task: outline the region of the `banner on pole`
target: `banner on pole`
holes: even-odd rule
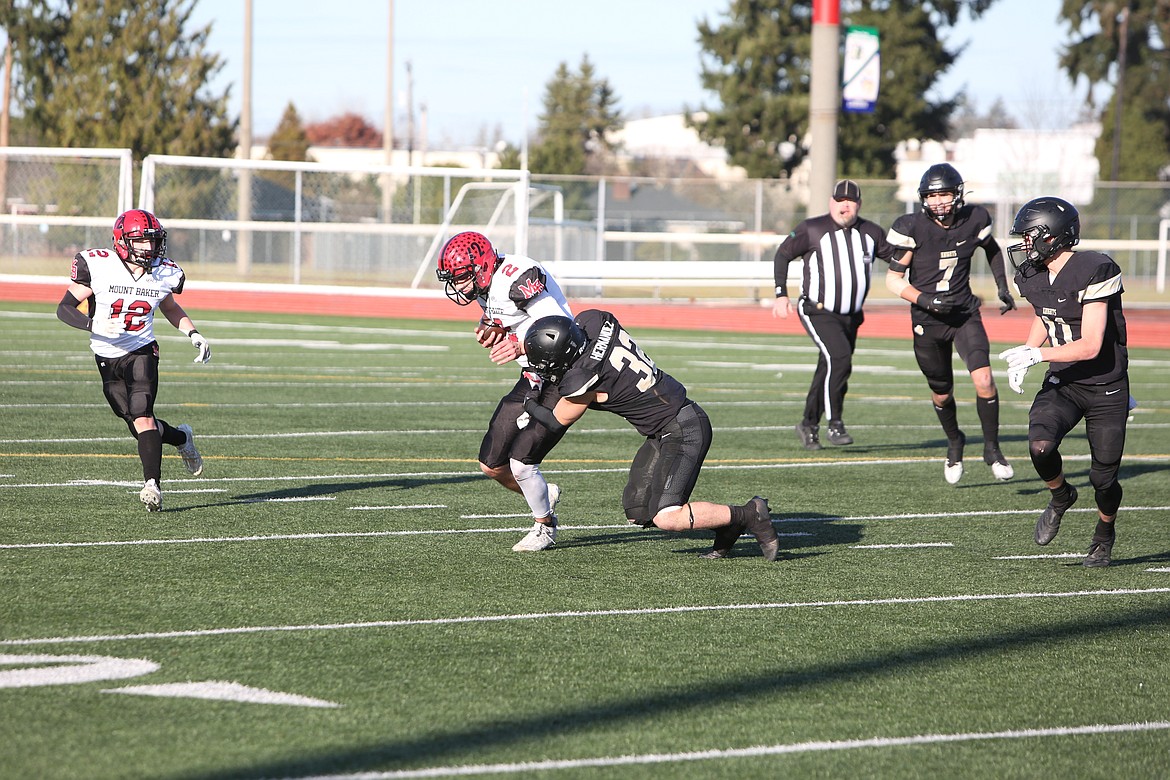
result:
[[[880,76],[880,50],[878,29],[870,27],[849,26],[846,33],[842,92],[843,110],[847,112],[868,113],[873,111],[878,96]]]

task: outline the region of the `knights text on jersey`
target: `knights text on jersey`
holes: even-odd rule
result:
[[[629,422],[644,436],[654,436],[673,420],[688,402],[685,387],[670,375],[662,371],[637,345],[612,314],[592,309],[583,312],[574,320],[588,339],[584,355],[562,378],[559,389],[563,397],[572,398],[587,392],[602,392],[608,395],[607,401],[596,403],[595,408],[616,414]]]
[[[140,278],[136,279],[113,250],[94,247],[75,254],[71,269],[71,281],[92,289],[94,297],[94,309],[90,317],[124,317],[126,331],[113,339],[91,334],[90,348],[96,355],[113,358],[123,356],[155,341],[153,330],[154,311],[168,295],[181,293],[185,282],[184,271],[168,259],[161,259]]]
[[[798,258],[804,258],[800,296],[822,305],[825,310],[841,314],[848,314],[861,310],[871,284],[871,271],[875,256],[888,259],[894,250],[887,245],[881,228],[874,223],[860,218],[850,227],[842,227],[827,214],[805,220],[783,241],[774,256],[774,269],[778,296],[784,293],[789,263]]]
[[[1121,296],[1124,291],[1120,269],[1110,257],[1099,252],[1083,251],[1074,253],[1053,280],[1045,270],[1026,277],[1021,273],[1013,281],[1044,324],[1051,344],[1057,346],[1081,339],[1084,304],[1104,301],[1108,308],[1101,350],[1094,359],[1068,363],[1052,362],[1049,368],[1050,375],[1065,383],[1108,384],[1125,376],[1128,369],[1126,324],[1122,307]]]
[[[975,250],[992,238],[992,220],[986,208],[976,205],[965,205],[955,216],[954,223],[947,229],[923,212],[902,215],[894,223],[888,233],[888,241],[900,250],[910,250],[913,254],[907,280],[912,286],[925,293],[942,293],[954,296],[957,304],[963,308],[977,308],[976,299],[970,288],[971,261]]]
[[[508,255],[501,259],[491,280],[487,295],[479,297],[479,302],[484,311],[484,319],[506,328],[510,339],[522,342],[531,324],[541,317],[556,315],[572,318],[572,312],[556,280],[534,259],[518,255]],[[528,366],[527,357],[521,355],[517,361],[523,368]]]

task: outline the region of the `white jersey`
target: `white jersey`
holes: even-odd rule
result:
[[[93,290],[91,319],[124,317],[126,331],[113,339],[91,333],[90,348],[97,356],[113,358],[120,357],[155,342],[153,330],[154,313],[162,301],[173,293],[181,293],[186,278],[180,267],[164,258],[136,280],[131,272],[112,249],[94,248],[77,253],[72,262],[71,281]]]
[[[556,315],[572,318],[572,312],[559,285],[540,263],[526,256],[508,255],[500,260],[494,273],[486,296],[482,296],[477,300],[484,311],[484,319],[507,329],[509,340],[522,342],[533,322],[542,317]],[[516,361],[525,369],[529,365],[526,356],[522,355]]]

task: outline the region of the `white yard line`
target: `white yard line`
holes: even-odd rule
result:
[[[20,646],[128,641],[287,632],[351,630],[423,626],[497,623],[532,620],[598,618],[691,613],[761,610],[846,608],[851,607],[896,606],[959,602],[1073,598],[1170,594],[1170,587],[1142,589],[1106,589],[1066,592],[1033,592],[990,594],[965,594],[925,597],[897,597],[881,599],[705,605],[670,607],[581,611],[569,611],[371,621],[342,623],[236,627],[110,635],[81,635],[75,636],[0,640],[0,646]]]
[[[303,780],[396,780],[404,778],[425,778],[544,772],[553,770],[681,763],[708,760],[758,757],[864,749],[875,749],[977,741],[1082,736],[1170,730],[1170,720],[1135,723],[1103,724],[1035,729],[1008,730],[992,732],[939,733],[899,737],[876,737],[865,739],[803,742],[734,749],[714,749],[690,752],[641,754],[494,764],[471,764],[379,772],[364,771],[359,773],[310,776]]]

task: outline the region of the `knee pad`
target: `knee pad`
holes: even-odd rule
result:
[[[1055,442],[1049,441],[1030,441],[1029,446],[1029,453],[1034,467],[1039,477],[1045,481],[1051,481],[1061,474],[1063,467],[1063,461]]]

